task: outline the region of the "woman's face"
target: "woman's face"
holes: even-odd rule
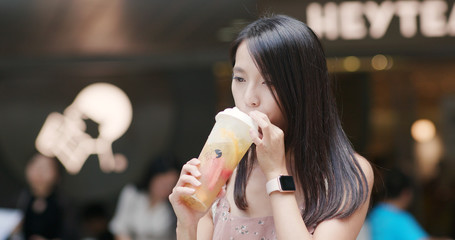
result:
[[[285,121],[282,113],[274,97],[275,92],[272,85],[272,93],[269,88],[269,87],[262,76],[248,50],[246,42],[244,40],[239,46],[236,53],[235,64],[233,68],[232,92],[236,107],[246,113],[257,110],[267,115],[271,122],[283,130],[285,129]]]

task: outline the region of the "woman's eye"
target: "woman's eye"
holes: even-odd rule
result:
[[[233,76],[233,79],[239,82],[245,82],[245,79],[241,77]]]

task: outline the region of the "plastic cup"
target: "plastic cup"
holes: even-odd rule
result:
[[[249,128],[257,128],[250,117],[236,108],[230,108],[218,113],[215,118],[216,122],[212,129],[210,134],[198,158],[201,162],[199,168],[201,175],[199,179],[201,185],[195,189],[195,193],[190,196],[184,196],[183,199],[188,206],[198,211],[204,212],[212,205],[220,191],[230,177],[240,161],[252,144],[252,139],[249,133]]]

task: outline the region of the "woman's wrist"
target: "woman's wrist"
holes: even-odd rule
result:
[[[177,221],[176,234],[178,240],[196,240],[197,238],[197,225],[188,225],[184,224],[179,221]]]
[[[276,171],[272,171],[265,174],[267,181],[268,181],[275,178],[279,177],[281,175],[289,175],[288,171],[286,170],[274,170]]]

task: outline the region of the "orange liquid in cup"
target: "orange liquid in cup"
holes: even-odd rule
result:
[[[216,199],[217,196],[226,182],[230,177],[238,164],[251,145],[251,139],[239,139],[232,130],[220,128],[215,141],[210,141],[210,137],[204,146],[200,154],[199,159],[201,162],[199,169],[201,176],[199,179],[201,186],[196,188],[196,192],[192,195],[183,197],[183,199],[189,207],[202,212],[206,211]]]

